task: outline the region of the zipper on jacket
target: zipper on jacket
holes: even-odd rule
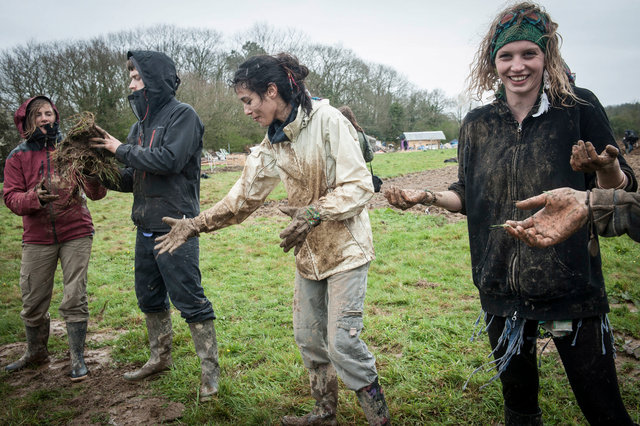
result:
[[[520,144],[522,137],[522,122],[518,122],[516,134],[516,143],[512,160],[512,176],[511,195],[514,200],[517,199],[517,159],[520,149]],[[509,266],[509,273],[508,278],[509,282],[509,286],[516,295],[520,296],[520,289],[518,283],[518,279],[516,270],[516,266],[518,262],[519,250],[519,243],[516,242],[515,247],[515,252],[512,257]],[[512,207],[512,217],[516,217],[515,203]]]
[[[53,206],[53,201],[50,201],[47,205],[49,211],[54,241],[54,243],[58,243],[57,235],[55,225],[55,218]],[[51,176],[52,172],[51,169],[50,156],[50,152],[47,147],[47,145],[45,142],[45,148],[47,163],[47,186],[49,191],[53,190],[52,189],[51,184]]]

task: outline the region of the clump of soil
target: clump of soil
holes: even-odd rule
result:
[[[67,136],[60,144],[54,154],[54,159],[57,170],[62,177],[78,184],[83,184],[87,177],[94,177],[104,183],[113,186],[119,182],[120,175],[115,157],[108,150],[90,147],[94,143],[89,139],[97,137],[102,138],[106,136],[102,130],[96,127],[94,115],[90,112],[84,112],[73,117],[75,123],[69,131]]]

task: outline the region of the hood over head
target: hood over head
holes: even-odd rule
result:
[[[38,99],[42,99],[46,100],[51,104],[56,115],[56,119],[55,123],[59,126],[60,119],[60,115],[54,103],[46,96],[42,95],[38,95],[30,98],[23,102],[21,106],[17,110],[14,115],[14,122],[19,133],[22,138],[26,139],[25,129],[26,125],[26,118],[28,114],[30,105],[34,100]]]
[[[129,51],[126,58],[131,59],[141,77],[144,84],[144,88],[132,93],[128,98],[135,114],[140,121],[144,121],[147,116],[159,110],[174,97],[180,83],[173,60],[163,53],[154,51]]]

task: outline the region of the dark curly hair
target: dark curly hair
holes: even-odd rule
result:
[[[230,83],[233,88],[241,87],[256,93],[263,99],[270,84],[275,84],[282,99],[289,104],[295,102],[300,105],[306,113],[310,114],[312,107],[311,98],[306,88],[304,80],[309,73],[308,68],[300,63],[296,57],[286,53],[280,53],[276,55],[259,55],[251,57],[241,64]]]

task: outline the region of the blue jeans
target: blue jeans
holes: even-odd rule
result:
[[[211,304],[205,295],[201,282],[201,275],[199,267],[199,238],[191,238],[172,254],[166,253],[159,255],[154,248],[156,244],[155,239],[164,233],[153,233],[149,236],[144,236],[142,230],[138,229],[136,238],[135,257],[135,289],[139,307],[143,313],[153,313],[169,310],[170,306],[169,299],[180,312],[182,317],[189,323],[200,322],[216,318]]]

